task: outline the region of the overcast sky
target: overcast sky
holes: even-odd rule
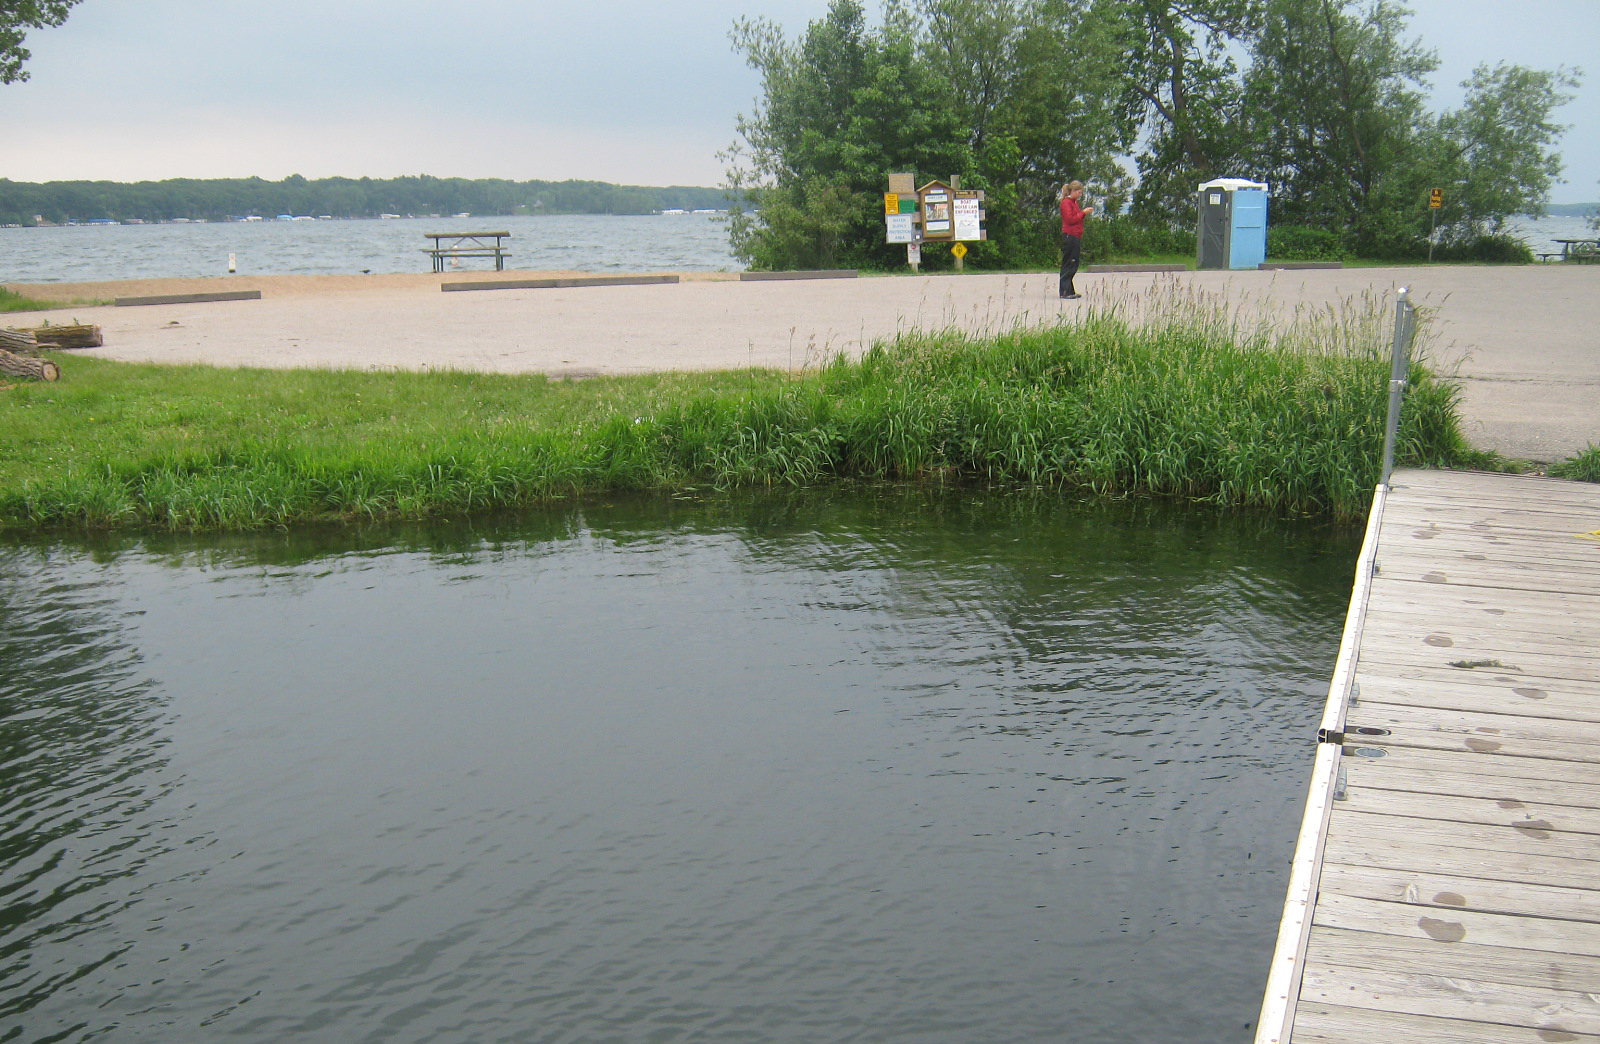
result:
[[[723,167],[715,155],[733,140],[736,114],[751,110],[758,80],[729,46],[728,29],[739,16],[767,16],[795,35],[826,10],[828,0],[692,0],[685,2],[534,0],[277,0],[269,4],[216,0],[83,0],[64,27],[31,33],[31,81],[0,88],[0,176],[20,181],[79,179],[142,180],[175,177],[393,176],[402,174],[559,180],[575,178],[634,184],[720,184]],[[1572,127],[1563,144],[1568,183],[1555,188],[1555,203],[1600,199],[1600,0],[1413,0],[1413,32],[1441,54],[1434,95],[1440,107],[1460,103],[1459,83],[1478,62],[1506,61],[1540,68],[1592,66],[1577,99],[1557,115]]]

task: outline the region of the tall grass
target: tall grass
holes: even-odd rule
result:
[[[1372,298],[1317,312],[1247,311],[1172,285],[1163,292],[1059,326],[1001,329],[988,335],[915,332],[798,374],[758,371],[563,382],[491,375],[218,370],[119,365],[75,357],[59,385],[15,386],[0,395],[0,421],[8,451],[0,461],[0,527],[251,528],[322,520],[436,517],[510,509],[566,496],[698,484],[803,486],[849,477],[925,482],[982,482],[1082,488],[1105,494],[1183,497],[1280,513],[1352,519],[1362,516],[1380,467],[1387,374],[1384,303]],[[1403,463],[1448,466],[1472,457],[1457,428],[1457,390],[1415,364],[1399,442]]]
[[[1550,476],[1588,482],[1600,482],[1600,445],[1589,443],[1586,448],[1568,459],[1551,466],[1548,470]]]
[[[34,300],[23,296],[0,285],[0,313],[42,310],[60,306],[53,304]]]

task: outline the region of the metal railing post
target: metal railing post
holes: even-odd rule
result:
[[[1398,290],[1389,385],[1389,395],[1380,485],[1387,486],[1393,470],[1394,456],[1403,395],[1407,383],[1410,344],[1415,330],[1415,308],[1410,301],[1408,288],[1403,287]]]

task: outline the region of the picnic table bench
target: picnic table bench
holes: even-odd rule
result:
[[[511,237],[508,231],[428,233],[424,237],[433,241],[433,245],[423,251],[431,256],[434,273],[443,273],[447,259],[494,257],[496,271],[504,271],[504,259],[511,254],[503,242]]]
[[[1554,239],[1553,242],[1561,245],[1560,255],[1539,255],[1543,258],[1559,256],[1562,262],[1572,261],[1585,262],[1600,261],[1600,239],[1591,238],[1587,239]]]

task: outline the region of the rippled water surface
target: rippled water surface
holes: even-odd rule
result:
[[[491,229],[510,232],[508,267],[527,270],[565,270],[587,272],[737,271],[744,266],[729,253],[726,218],[716,214],[670,214],[649,216],[561,215],[531,217],[409,218],[391,220],[279,221],[40,228],[0,228],[0,282],[68,282],[227,275],[228,255],[234,254],[238,273],[253,275],[430,272],[424,233]],[[1593,238],[1594,232],[1585,217],[1516,218],[1509,221],[1508,229],[1538,252],[1560,251],[1555,238]],[[492,260],[475,259],[462,262],[469,269],[492,269]]]
[[[726,219],[709,214],[644,216],[573,215],[565,216],[235,222],[0,229],[0,282],[73,282],[148,278],[225,276],[232,253],[239,274],[253,275],[430,272],[432,261],[423,251],[432,244],[425,233],[490,230],[509,232],[507,267],[526,270],[564,270],[588,272],[652,272],[736,270],[742,267],[728,252]],[[462,261],[465,270],[493,270],[492,258]]]
[[[1357,536],[1141,505],[1083,506],[1045,497],[861,490],[847,494],[617,502],[494,524],[367,533],[0,546],[0,884],[6,897],[0,963],[0,1038],[8,1041],[585,1042],[1230,1042],[1248,1039],[1272,945],[1315,727],[1344,609]]]

